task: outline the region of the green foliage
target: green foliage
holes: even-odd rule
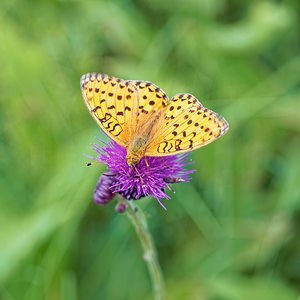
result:
[[[0,299],[152,299],[149,277],[136,235],[125,216],[116,214],[113,203],[105,207],[97,207],[92,200],[93,189],[105,166],[84,167],[87,160],[82,154],[94,155],[89,145],[95,135],[104,138],[87,111],[81,98],[79,79],[82,74],[95,71],[127,79],[149,80],[158,85],[170,96],[182,92],[192,93],[206,106],[223,115],[230,124],[229,132],[218,141],[192,154],[196,170],[191,183],[173,185],[176,193],[166,204],[166,213],[153,198],[138,201],[148,214],[148,222],[157,246],[166,281],[169,299],[234,300],[297,300],[300,282],[300,162],[300,75],[300,47],[299,20],[300,6],[298,0],[268,1],[203,0],[173,1],[143,0],[129,1],[0,1],[0,120],[1,130],[0,159]]]

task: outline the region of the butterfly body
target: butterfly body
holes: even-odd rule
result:
[[[112,139],[120,145],[127,149],[126,161],[129,166],[135,166],[144,156],[165,156],[183,153],[200,148],[212,142],[227,132],[228,124],[224,118],[220,117],[214,112],[206,108],[193,96],[189,94],[177,94],[169,101],[165,93],[155,85],[149,82],[129,80],[128,81],[96,73],[89,73],[82,76],[81,81],[81,89],[85,104],[93,117],[102,130]]]
[[[130,145],[127,150],[127,154],[126,159],[128,165],[131,166],[138,164],[141,158],[144,157],[145,151],[146,146],[149,139],[149,138],[144,136],[140,136],[140,137],[135,138]]]

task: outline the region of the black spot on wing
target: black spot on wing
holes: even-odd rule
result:
[[[178,150],[176,151],[181,150],[180,146],[182,142],[182,140],[177,139],[175,142],[175,149]]]
[[[163,152],[165,153],[166,151],[167,145],[168,147],[168,142],[166,141],[164,141],[165,145],[163,148]]]
[[[110,129],[109,130],[110,132],[114,132],[115,131],[117,126],[119,126],[121,128],[121,126],[119,124],[115,123],[113,127]],[[121,132],[123,130],[119,131]],[[110,123],[112,123],[111,121]],[[119,133],[119,134],[120,134],[121,133]]]
[[[101,109],[101,107],[100,106],[96,106],[95,108],[90,111],[94,113],[99,109]]]
[[[165,141],[161,142],[157,147],[157,152],[159,153],[166,152],[164,150],[166,147],[168,143]],[[162,150],[161,148],[162,146]]]
[[[173,149],[173,145],[170,141],[170,143],[168,143],[169,145],[169,149],[168,147],[167,152],[171,152],[172,147]]]
[[[108,113],[105,113],[105,116],[102,118],[97,118],[102,122],[106,122],[112,118],[112,115]]]

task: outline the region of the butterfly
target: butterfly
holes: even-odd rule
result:
[[[91,115],[103,131],[114,141],[127,149],[126,161],[129,166],[136,166],[144,156],[146,162],[146,156],[166,156],[184,153],[200,148],[214,141],[226,133],[229,127],[225,119],[214,112],[206,108],[191,94],[177,94],[170,101],[164,92],[154,84],[146,81],[125,80],[96,73],[89,73],[82,76],[80,82],[83,99]]]

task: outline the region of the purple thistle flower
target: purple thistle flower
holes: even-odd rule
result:
[[[102,147],[95,143],[91,145],[98,154],[97,158],[89,157],[108,166],[109,172],[102,174],[99,179],[98,183],[94,192],[94,202],[99,205],[104,205],[113,200],[114,193],[118,193],[128,200],[135,199],[139,199],[150,195],[157,199],[161,206],[166,209],[161,202],[162,198],[171,199],[164,191],[165,187],[170,183],[187,182],[191,179],[188,175],[196,170],[187,170],[182,167],[192,164],[192,162],[187,162],[189,153],[178,155],[159,157],[147,157],[148,167],[143,157],[136,166],[132,167],[128,166],[126,159],[127,150],[113,141],[107,144],[97,139],[105,145]]]

